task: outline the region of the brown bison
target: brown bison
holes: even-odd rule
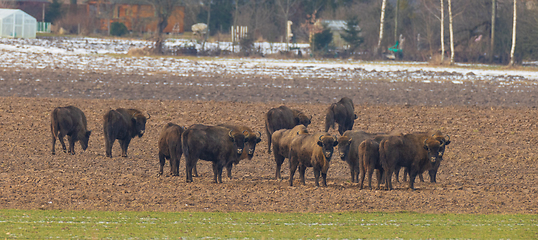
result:
[[[184,131],[183,127],[173,123],[169,123],[164,126],[161,132],[158,143],[159,153],[158,152],[160,166],[159,175],[163,175],[163,168],[165,164],[165,160],[168,159],[170,162],[170,174],[174,176],[179,176],[179,169],[180,159],[183,153],[181,141],[181,136]]]
[[[182,135],[182,142],[183,150],[186,160],[186,182],[193,182],[193,176],[192,171],[198,160],[200,159],[213,162],[214,183],[222,183],[222,171],[223,167],[240,158],[245,144],[245,137],[244,132],[231,130],[225,127],[215,126],[210,126],[199,124],[195,124],[186,129]]]
[[[368,177],[368,185],[369,189],[373,189],[371,185],[373,173],[377,168],[378,190],[382,181],[383,169],[379,157],[379,143],[385,136],[381,135],[374,138],[367,139],[362,142],[359,146],[359,151],[358,149],[359,156],[359,160],[360,178],[359,182],[360,186],[359,188],[362,189],[364,181],[366,174]]]
[[[290,147],[291,143],[295,136],[302,134],[308,134],[307,128],[303,125],[298,125],[291,129],[281,129],[276,131],[272,134],[273,148],[273,153],[276,164],[275,180],[282,179],[281,174],[281,167],[285,159],[289,157]]]
[[[129,109],[120,108],[108,111],[104,116],[104,130],[106,154],[107,157],[112,157],[112,146],[117,138],[122,150],[121,157],[127,157],[127,150],[130,142],[135,136],[142,137],[145,132],[146,121],[151,117],[148,113],[148,118],[145,117],[142,112],[136,109]]]
[[[439,140],[444,140],[447,142],[440,148],[439,153],[441,157],[443,156],[446,149],[446,146],[451,142],[450,140],[450,136],[448,135],[445,136],[439,135],[443,133],[437,131],[433,133],[434,137],[438,139]],[[436,183],[436,177],[441,161],[440,161],[431,167],[433,168],[429,170],[428,171],[430,178],[430,182],[432,183]],[[403,181],[407,181],[407,177],[409,174],[407,168],[404,168],[404,174]],[[399,174],[399,167],[395,172],[395,178],[396,182],[398,182]],[[424,182],[423,173],[421,173],[418,175],[421,182]]]
[[[353,129],[354,121],[358,118],[354,111],[354,105],[351,99],[347,97],[343,97],[341,100],[336,103],[331,104],[326,111],[325,126],[325,132],[328,132],[331,127],[334,128],[336,123],[338,123],[338,130],[341,136],[345,131]]]
[[[398,167],[404,167],[408,169],[410,178],[409,183],[409,188],[414,190],[414,182],[417,175],[425,171],[430,169],[443,159],[440,150],[450,142],[445,140],[444,135],[441,134],[441,138],[436,137],[437,134],[425,133],[412,133],[403,135],[385,137],[380,143],[379,150],[381,163],[385,172],[384,176],[387,190],[392,190],[392,175]]]
[[[225,127],[236,132],[241,132],[245,134],[245,140],[244,149],[242,155],[234,161],[231,162],[226,165],[227,174],[228,178],[232,178],[231,172],[233,165],[237,165],[241,160],[246,159],[251,160],[254,155],[255,150],[256,146],[261,140],[261,132],[254,132],[251,128],[244,126],[238,126],[225,124],[221,124],[217,126]],[[195,167],[193,171],[195,174],[197,177],[197,171]]]
[[[271,153],[271,137],[274,132],[281,129],[292,129],[294,126],[303,124],[306,128],[311,122],[312,116],[309,117],[300,111],[299,110],[291,109],[285,106],[279,106],[281,107],[271,109],[267,112],[265,120],[265,127],[268,138],[268,152]]]
[[[315,179],[315,185],[319,187],[319,178],[321,173],[323,187],[327,186],[326,179],[328,170],[330,166],[330,161],[334,151],[334,148],[338,143],[337,139],[327,133],[319,133],[315,134],[301,134],[296,136],[291,143],[290,154],[290,186],[293,186],[293,178],[298,166],[299,167],[300,179],[303,185],[305,185],[305,172],[307,167],[313,167]]]
[[[360,159],[359,150],[359,146],[365,139],[375,138],[379,136],[385,136],[385,133],[370,133],[363,131],[346,131],[343,136],[339,138],[338,143],[338,150],[340,154],[340,158],[347,163],[350,169],[351,178],[351,182],[355,183],[359,181],[360,165],[359,163]]]
[[[74,147],[75,142],[79,141],[81,146],[83,150],[86,150],[88,146],[89,138],[92,132],[87,130],[87,120],[84,113],[78,108],[73,106],[68,106],[66,107],[58,107],[53,110],[51,114],[52,149],[52,154],[55,155],[55,147],[56,139],[58,138],[62,146],[64,152],[66,152],[66,147],[64,141],[64,136],[68,135],[69,149],[69,153],[73,155],[75,154]]]

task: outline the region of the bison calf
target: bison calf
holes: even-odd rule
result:
[[[371,191],[372,187],[371,185],[373,172],[377,169],[378,189],[382,181],[383,169],[379,157],[379,144],[383,137],[384,136],[377,136],[379,137],[364,140],[359,146],[358,152],[359,154],[359,160],[360,178],[359,182],[360,186],[359,188],[362,189],[364,181],[366,175],[368,175],[368,186]]]
[[[92,132],[87,130],[87,120],[84,113],[78,108],[73,106],[68,106],[66,107],[58,107],[53,110],[51,114],[52,149],[52,154],[55,155],[55,147],[56,139],[58,138],[62,146],[64,152],[66,152],[66,148],[63,137],[67,135],[69,144],[69,153],[73,155],[75,154],[74,147],[75,142],[79,141],[81,146],[83,150],[87,149],[90,136]]]
[[[334,128],[336,123],[338,123],[338,130],[341,136],[345,131],[353,129],[354,121],[358,118],[354,111],[354,105],[351,99],[347,97],[343,97],[339,102],[331,104],[326,111],[325,132],[328,132],[331,127]]]
[[[213,163],[214,183],[222,183],[222,168],[232,162],[237,161],[243,152],[245,141],[244,132],[234,131],[224,127],[216,126],[210,126],[199,124],[195,124],[186,129],[182,135],[182,142],[183,150],[186,160],[186,182],[192,182],[192,171],[198,160],[199,159],[210,161]]]
[[[268,152],[271,153],[271,137],[274,132],[281,129],[291,129],[295,126],[300,125],[304,125],[306,128],[311,122],[312,116],[309,117],[300,111],[295,109],[291,109],[285,106],[281,106],[279,107],[270,109],[266,114],[265,123],[265,127],[268,139]]]
[[[179,176],[179,169],[180,159],[183,153],[181,141],[181,136],[184,131],[184,128],[178,125],[171,123],[167,123],[169,124],[165,125],[160,135],[158,144],[159,152],[159,160],[160,166],[159,175],[163,175],[163,168],[165,164],[165,160],[169,158],[170,164],[170,174],[174,176]]]
[[[275,131],[272,135],[273,147],[273,151],[274,159],[276,163],[275,179],[282,179],[281,174],[281,167],[285,159],[289,157],[291,143],[295,136],[302,134],[308,134],[307,128],[303,125],[298,125],[291,129],[282,129]]]
[[[293,186],[293,178],[298,166],[299,167],[300,179],[303,185],[305,185],[305,172],[307,167],[313,167],[315,179],[315,185],[319,187],[319,178],[321,173],[323,187],[327,185],[326,180],[331,158],[334,151],[334,148],[338,143],[337,139],[327,133],[318,133],[313,135],[307,134],[301,134],[296,136],[291,143],[290,154],[290,186]]]
[[[127,150],[130,142],[135,136],[142,137],[145,132],[146,121],[152,116],[145,117],[142,112],[136,109],[127,109],[119,108],[115,110],[111,110],[104,115],[104,130],[106,154],[107,157],[112,157],[112,145],[117,138],[122,150],[122,157],[127,157]]]
[[[359,160],[360,162],[359,151],[359,145],[365,140],[371,138],[381,137],[386,135],[383,133],[370,133],[363,131],[346,131],[340,138],[338,142],[338,150],[340,154],[340,158],[347,163],[350,169],[351,178],[351,182],[355,183],[358,182],[358,178],[360,173]]]

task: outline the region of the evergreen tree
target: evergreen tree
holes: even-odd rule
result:
[[[344,33],[341,34],[341,38],[345,41],[350,45],[350,52],[355,52],[360,46],[364,41],[364,38],[360,36],[361,31],[359,27],[359,20],[355,17],[351,17],[346,23],[346,29],[344,29]]]
[[[324,30],[321,32],[314,34],[313,39],[313,48],[315,52],[318,51],[327,51],[328,48],[333,39],[333,35],[330,29],[325,26],[324,25]]]
[[[48,7],[45,16],[45,21],[48,22],[54,23],[54,22],[62,17],[64,13],[62,9],[62,3],[61,3],[57,0],[53,0],[51,4]]]

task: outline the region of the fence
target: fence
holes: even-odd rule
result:
[[[36,32],[45,33],[50,33],[51,31],[51,27],[50,29],[51,23],[49,22],[37,22],[37,27]]]

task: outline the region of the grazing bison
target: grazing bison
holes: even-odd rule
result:
[[[192,176],[193,177],[192,171],[198,160],[200,159],[213,162],[214,183],[222,183],[222,171],[223,167],[239,159],[243,151],[245,140],[244,132],[231,130],[225,127],[215,126],[210,126],[199,124],[195,124],[186,129],[182,135],[182,142],[183,150],[186,160],[186,182],[193,182]]]
[[[81,146],[83,150],[86,150],[88,146],[89,138],[92,132],[87,130],[87,121],[85,115],[79,108],[72,106],[68,106],[66,107],[58,107],[53,110],[51,114],[52,149],[52,154],[55,155],[55,147],[56,139],[58,138],[62,146],[64,152],[66,152],[66,147],[64,141],[64,136],[68,135],[69,148],[69,152],[73,155],[75,154],[74,147],[75,142],[79,141]]]
[[[342,160],[348,163],[350,170],[351,178],[351,182],[357,183],[359,179],[360,167],[359,163],[360,159],[358,149],[359,151],[359,145],[365,140],[370,138],[374,138],[380,136],[385,136],[385,133],[368,133],[364,131],[346,131],[343,136],[339,138],[338,143],[338,152],[339,150],[341,160]]]
[[[442,137],[437,139],[436,134],[424,133],[412,133],[398,136],[390,136],[383,139],[379,145],[380,159],[381,163],[385,172],[385,182],[387,190],[392,190],[392,175],[398,167],[404,167],[408,169],[410,178],[409,183],[409,188],[414,190],[414,182],[417,175],[425,171],[430,169],[443,159],[441,154],[440,156],[440,151],[448,142]]]
[[[271,137],[274,132],[281,129],[291,129],[297,125],[304,125],[306,128],[311,122],[312,116],[309,117],[300,111],[299,110],[291,109],[285,106],[279,106],[281,107],[271,109],[267,112],[265,121],[265,125],[266,131],[268,138],[268,152],[271,153]]]
[[[275,180],[282,179],[281,174],[281,167],[285,159],[289,157],[290,146],[292,141],[294,137],[300,134],[308,134],[307,128],[303,125],[298,125],[291,129],[281,129],[276,131],[272,134],[273,148],[273,153],[276,164]]]
[[[167,123],[164,127],[160,135],[158,144],[159,152],[159,160],[160,166],[159,175],[163,175],[163,168],[165,164],[165,160],[168,159],[170,162],[170,174],[174,176],[179,176],[179,169],[180,159],[183,153],[181,141],[181,136],[184,131],[184,127],[171,123]]]
[[[106,154],[107,157],[112,157],[112,145],[117,138],[122,150],[122,157],[127,157],[127,150],[130,142],[135,136],[142,137],[145,132],[146,121],[151,117],[148,113],[148,118],[145,117],[142,112],[136,109],[129,109],[119,108],[115,110],[111,110],[104,115],[104,130]]]
[[[335,147],[338,143],[337,139],[327,133],[318,133],[316,134],[301,134],[296,136],[291,143],[290,154],[290,186],[293,186],[293,178],[298,166],[299,167],[300,179],[303,185],[305,185],[305,172],[307,167],[313,167],[315,179],[315,185],[319,187],[319,178],[321,173],[323,186],[327,186],[326,179],[328,170],[330,166],[330,161]]]
[[[358,118],[354,111],[354,105],[351,99],[347,97],[343,97],[339,102],[331,104],[326,111],[325,128],[325,132],[328,132],[331,127],[334,128],[336,123],[338,123],[338,130],[341,136],[345,131],[353,129],[354,121]]]
[[[226,165],[227,174],[228,178],[232,178],[231,172],[232,170],[232,166],[238,164],[240,160],[246,159],[251,160],[254,155],[255,150],[256,146],[261,140],[261,132],[254,132],[251,128],[244,126],[240,126],[221,124],[217,126],[225,127],[231,130],[238,132],[243,132],[245,135],[245,140],[244,149],[242,155],[234,161],[231,162]],[[197,171],[195,166],[194,169],[194,175],[197,176]]]

